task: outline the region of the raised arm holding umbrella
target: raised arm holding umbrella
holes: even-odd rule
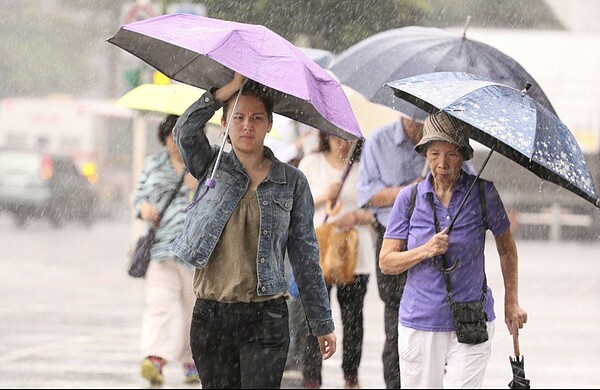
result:
[[[194,280],[195,292],[198,298],[192,324],[192,347],[202,382],[210,387],[278,387],[282,378],[289,342],[285,275],[279,275],[287,251],[307,314],[310,332],[318,338],[323,358],[327,359],[335,352],[336,342],[330,308],[318,261],[318,254],[312,221],[312,200],[306,179],[294,168],[278,161],[264,144],[264,139],[272,124],[271,103],[261,86],[249,80],[243,88],[240,74],[236,74],[233,81],[216,90],[213,97],[209,92],[185,112],[176,128],[175,139],[191,172],[205,178],[214,168],[220,155],[214,188],[188,214],[186,229],[173,246],[174,253],[197,268]],[[224,102],[223,125],[231,124],[227,138],[232,146],[232,153],[222,153],[217,146],[209,147],[202,132],[197,131],[220,104]]]
[[[326,133],[319,132],[319,150],[304,157],[300,162],[298,168],[305,174],[312,192],[315,205],[314,223],[316,227],[321,259],[321,266],[332,300],[336,298],[342,312],[343,352],[341,367],[343,372],[346,388],[359,388],[359,371],[363,347],[363,307],[374,259],[371,225],[372,213],[357,206],[356,180],[358,176],[361,141],[349,142]],[[317,388],[322,384],[321,372],[322,366],[320,359],[316,358],[318,354],[318,345],[314,337],[308,336],[303,350],[305,356],[303,370],[304,388]]]
[[[319,264],[318,248],[313,221],[313,202],[306,179],[299,170],[276,159],[270,149],[264,147],[264,138],[271,129],[273,111],[346,139],[363,138],[341,86],[320,67],[289,42],[264,27],[176,13],[123,26],[109,41],[137,56],[173,79],[209,90],[181,116],[175,129],[175,138],[188,170],[206,186],[205,195],[188,213],[184,232],[174,244],[173,253],[196,268],[194,288],[198,298],[192,324],[192,349],[204,387],[276,388],[280,386],[289,343],[288,314],[285,299],[288,293],[284,271],[284,258],[287,252],[297,283],[311,333],[318,338],[324,360],[335,354],[336,340],[330,304]],[[227,129],[225,139],[233,145],[231,154],[209,145],[201,129],[220,106],[225,110],[221,124]]]

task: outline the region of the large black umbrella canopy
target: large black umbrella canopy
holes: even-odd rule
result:
[[[442,29],[413,26],[385,31],[374,35],[348,48],[336,57],[330,68],[342,83],[351,87],[361,93],[371,101],[391,107],[417,120],[424,120],[428,114],[424,111],[402,100],[396,98],[384,84],[390,81],[401,79],[421,74],[435,72],[465,72],[478,75],[499,83],[521,89],[528,81],[532,86],[530,96],[553,113],[554,109],[541,88],[530,74],[514,59],[491,46]]]
[[[411,77],[386,83],[396,96],[430,113],[442,111],[460,121],[468,136],[524,167],[541,178],[559,185],[578,195],[600,208],[600,200],[583,153],[571,132],[555,114],[528,96],[529,87],[519,90],[472,74],[461,72],[436,72]]]

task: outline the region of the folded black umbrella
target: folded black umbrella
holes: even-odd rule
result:
[[[524,361],[524,357],[520,355],[520,351],[518,339],[518,333],[513,334],[513,343],[515,355],[514,357],[509,357],[513,374],[513,378],[508,385],[510,389],[530,389],[530,380],[525,378]]]

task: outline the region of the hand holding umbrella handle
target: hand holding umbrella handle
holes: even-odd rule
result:
[[[213,179],[214,179],[229,133],[234,114],[244,87],[248,79],[246,78],[241,79],[242,75],[236,72],[235,71],[233,80],[215,92],[215,95],[220,95],[220,92],[223,88],[228,90],[223,94],[227,95],[232,86],[235,86],[237,94],[232,108],[230,109],[229,120],[227,120],[227,124],[221,145],[209,180],[207,180],[205,184],[207,188],[214,188],[215,184]],[[226,100],[230,97],[228,95],[226,99],[221,96],[216,96],[216,98],[220,100],[227,105]],[[236,86],[241,82],[239,88]]]

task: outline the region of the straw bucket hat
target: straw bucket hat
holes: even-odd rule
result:
[[[413,148],[420,154],[425,155],[427,148],[427,144],[431,142],[438,141],[447,142],[458,146],[465,160],[470,160],[473,156],[474,151],[470,145],[468,136],[464,125],[459,120],[441,111],[427,117],[424,123],[422,140]]]

